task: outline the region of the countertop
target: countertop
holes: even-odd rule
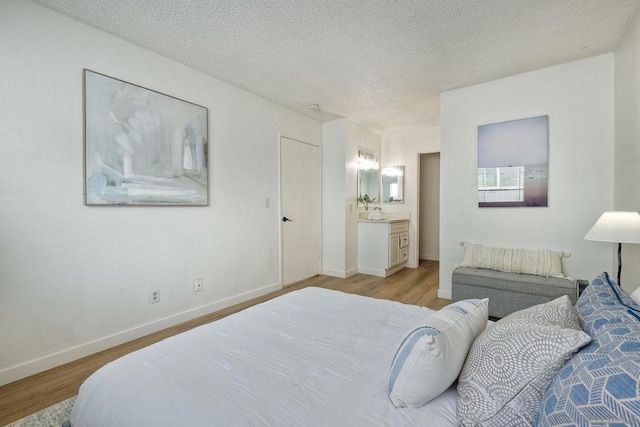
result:
[[[391,219],[374,220],[366,219],[358,219],[358,222],[367,223],[388,223],[407,222],[410,220],[406,218],[393,218]]]
[[[369,211],[358,211],[358,217],[357,221],[364,223],[383,223],[390,224],[388,223],[406,222],[410,222],[410,213],[406,212],[384,212],[385,219],[376,220],[374,219],[368,219]]]

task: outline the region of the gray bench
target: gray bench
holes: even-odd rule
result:
[[[458,301],[473,298],[489,298],[489,316],[499,318],[505,317],[515,311],[550,301],[563,295],[568,295],[573,304],[577,298],[577,287],[575,281],[560,278],[546,277],[525,274],[509,273],[491,270],[466,267],[457,267],[452,274],[452,301]]]

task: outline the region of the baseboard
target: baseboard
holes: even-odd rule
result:
[[[323,275],[332,276],[330,277],[346,278],[350,276],[347,276],[347,272],[343,270],[337,270],[323,269],[322,272]]]
[[[357,268],[353,268],[346,271],[345,278],[347,278],[356,275],[358,272],[358,268],[356,267]]]
[[[438,292],[438,298],[446,299],[451,300],[452,298],[452,294],[451,290],[447,290],[439,289]]]
[[[386,270],[382,269],[375,269],[363,267],[358,267],[358,273],[360,273],[381,277],[386,277]]]
[[[429,253],[421,254],[423,253],[419,254],[419,259],[423,260],[438,261],[439,261],[439,254],[427,254]]]
[[[282,285],[277,283],[198,307],[141,325],[61,351],[39,358],[0,370],[0,386],[10,383],[98,352],[150,334],[196,318],[270,293],[282,289]]]

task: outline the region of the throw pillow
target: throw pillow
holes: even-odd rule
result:
[[[580,329],[576,312],[566,295],[552,301],[516,312],[502,319],[482,333],[473,344],[459,378],[458,389],[459,394],[457,412],[459,423],[464,426],[529,426],[535,421],[545,389],[554,376],[572,355],[592,339]]]
[[[443,392],[456,380],[464,363],[468,351],[475,338],[486,328],[488,317],[488,299],[472,299],[457,302],[445,307],[427,318],[425,322],[411,331],[405,336],[395,354],[390,369],[389,396],[393,404],[398,408],[407,407],[418,408]]]
[[[528,274],[546,277],[566,278],[562,272],[562,259],[571,255],[569,253],[547,250],[509,249],[479,245],[467,242],[463,242],[464,250],[464,257],[461,266],[466,267],[481,268],[513,273]]]
[[[640,425],[640,352],[640,309],[622,289],[610,279],[607,273],[603,273],[581,294],[576,305],[580,321],[584,328],[592,337],[592,342],[575,355],[557,374],[546,391],[538,416],[537,425],[542,427],[574,425],[631,426]]]
[[[638,304],[640,304],[640,288],[639,286],[631,295],[632,299]]]
[[[600,329],[615,328],[617,323],[621,321],[629,321],[640,320],[640,308],[630,296],[612,280],[606,272],[605,272],[593,280],[591,285],[586,288],[576,303],[580,324],[583,330],[596,340]]]

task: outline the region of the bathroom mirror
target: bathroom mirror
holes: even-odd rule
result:
[[[379,162],[374,154],[362,150],[358,150],[358,196],[358,206],[368,207],[369,203],[379,203],[380,199],[379,187],[380,171]],[[368,201],[363,202],[360,198],[364,198]]]
[[[404,166],[391,166],[382,168],[382,183],[383,203],[403,203],[404,201],[403,195],[404,177]]]

